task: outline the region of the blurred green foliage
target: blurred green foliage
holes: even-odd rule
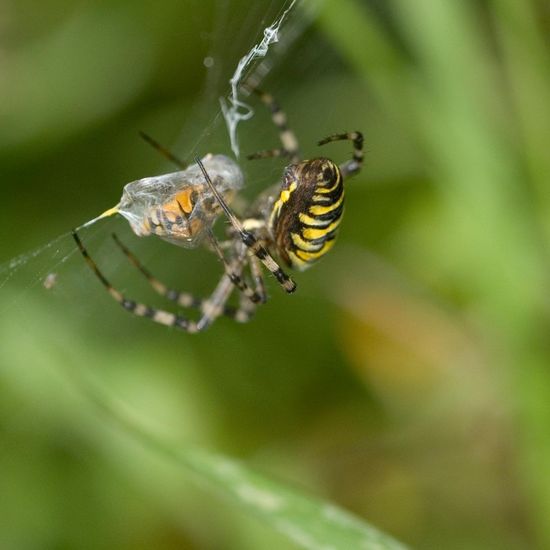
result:
[[[116,203],[123,183],[171,169],[136,137],[141,128],[184,156],[230,151],[218,102],[237,63],[280,11],[281,2],[239,0],[132,2],[6,0],[0,9],[0,179],[2,183],[0,270],[0,542],[1,548],[185,548],[264,549],[297,547],[245,509],[194,482],[187,469],[143,448],[117,425],[119,411],[129,411],[159,437],[233,456],[285,485],[338,504],[415,548],[544,548],[550,546],[550,364],[548,300],[550,217],[550,84],[549,5],[542,0],[390,0],[302,1],[288,25],[300,24],[313,7],[317,15],[263,83],[282,103],[307,155],[316,155],[315,141],[334,132],[359,128],[366,135],[366,170],[348,183],[346,217],[336,249],[312,271],[297,275],[298,293],[287,297],[271,283],[269,302],[247,326],[221,320],[205,333],[192,337],[131,317],[112,302],[75,252],[68,231]],[[206,252],[178,249],[158,240],[133,238],[123,220],[106,220],[81,234],[107,275],[130,294],[161,304],[111,243],[110,232],[120,233],[153,271],[173,285],[204,295],[220,275],[220,265]],[[277,137],[262,107],[239,131],[244,154],[274,145]],[[282,162],[243,163],[250,198],[280,177]],[[9,268],[9,259],[56,238],[49,247]],[[105,391],[118,405],[99,414],[94,400]],[[335,143],[329,154],[337,159],[346,157],[349,146]],[[41,284],[49,272],[58,274],[50,291]]]

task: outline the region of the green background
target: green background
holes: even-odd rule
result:
[[[222,319],[204,334],[190,336],[132,317],[114,304],[77,253],[67,232],[116,203],[125,182],[173,169],[136,136],[143,129],[184,157],[230,150],[218,102],[237,63],[279,13],[279,2],[120,1],[8,0],[1,5],[0,42],[0,412],[0,547],[13,549],[126,548],[272,549],[298,547],[233,501],[219,498],[223,483],[206,487],[184,468],[131,439],[108,408],[97,409],[104,393],[158,434],[239,459],[282,484],[337,504],[415,548],[550,548],[550,365],[549,328],[550,95],[549,4],[542,0],[420,0],[304,2],[289,18],[288,29],[299,29],[311,7],[316,15],[284,56],[274,58],[274,67],[262,86],[278,97],[299,137],[305,156],[317,155],[316,141],[331,133],[357,129],[365,134],[366,162],[363,172],[348,183],[346,213],[335,251],[311,270],[295,275],[299,290],[289,297],[269,280],[270,300],[247,326]],[[94,257],[118,287],[151,304],[163,305],[111,242],[115,230],[157,276],[182,289],[205,295],[221,274],[220,264],[206,251],[180,249],[154,239],[136,239],[122,219],[109,219],[80,232]],[[243,153],[276,146],[277,136],[261,104],[255,118],[239,127]],[[284,162],[243,162],[249,199],[277,180]],[[338,161],[348,158],[350,144],[333,144],[322,151]],[[39,247],[40,251],[10,265],[10,258]],[[57,283],[48,291],[41,282],[53,272]],[[215,60],[210,70],[202,62],[207,55]]]

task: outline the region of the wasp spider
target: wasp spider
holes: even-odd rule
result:
[[[271,111],[272,119],[279,132],[281,147],[252,154],[249,159],[285,157],[291,161],[283,173],[282,180],[253,203],[240,219],[229,206],[234,194],[228,194],[222,175],[210,170],[207,162],[211,155],[188,167],[150,138],[145,138],[181,168],[184,175],[190,170],[201,170],[203,181],[186,186],[182,201],[173,197],[150,210],[142,217],[141,234],[152,233],[177,244],[180,233],[188,240],[199,231],[207,236],[209,247],[220,259],[224,267],[224,274],[208,299],[197,298],[191,294],[170,288],[153,276],[114,234],[115,242],[131,262],[147,279],[156,292],[184,308],[194,308],[200,312],[198,320],[143,304],[128,298],[111,284],[88,253],[77,233],[73,230],[73,236],[82,255],[110,294],[124,309],[138,316],[147,317],[155,322],[193,333],[202,331],[223,314],[240,322],[248,322],[258,305],[267,300],[261,267],[268,270],[287,293],[295,292],[296,284],[273,257],[279,258],[287,267],[299,270],[308,268],[328,252],[334,244],[344,207],[344,180],[360,171],[363,161],[363,138],[360,132],[334,134],[320,141],[319,145],[341,140],[350,140],[353,145],[353,157],[339,166],[327,157],[301,160],[296,136],[287,124],[286,116],[271,95],[255,90],[256,94]],[[212,225],[221,212],[229,219],[225,241],[218,241],[212,231]],[[239,293],[238,307],[227,303],[235,288]],[[191,218],[195,219],[195,226],[188,225]]]

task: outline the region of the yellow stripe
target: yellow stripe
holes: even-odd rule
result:
[[[315,202],[330,202],[332,199],[333,198],[321,195],[313,195],[312,199],[314,203]]]
[[[269,223],[272,227],[275,220],[280,214],[281,209],[284,203],[288,201],[292,193],[296,190],[297,186],[297,182],[293,181],[288,189],[282,190],[277,201],[274,204],[271,213]]]
[[[179,203],[179,205],[186,214],[191,214],[195,205],[192,201],[192,195],[194,190],[191,186],[191,188],[183,190],[174,197],[174,201],[165,205],[163,209],[166,210],[171,209],[175,212],[179,212],[179,207],[175,206]]]
[[[299,234],[295,233],[291,233],[291,238],[294,244],[300,249],[307,251],[313,252],[319,250],[319,244],[313,244],[310,242],[303,239]]]
[[[309,212],[314,215],[322,215],[330,212],[338,208],[342,204],[344,197],[344,192],[341,196],[337,201],[331,205],[327,206],[315,205],[310,207]]]
[[[322,227],[326,227],[327,223],[327,220],[319,220],[308,215],[300,212],[299,216],[299,220],[304,224],[312,226]]]
[[[342,218],[340,217],[327,227],[325,228],[314,229],[312,228],[306,228],[302,230],[302,234],[304,238],[309,240],[321,238],[337,228],[340,223]]]
[[[301,270],[303,270],[309,267],[308,263],[301,259],[295,254],[291,251],[287,251],[288,255],[290,260],[291,260],[292,267]]]
[[[329,251],[333,246],[336,240],[332,239],[334,240],[326,241],[322,249],[316,252],[309,252],[298,250],[296,253],[299,258],[305,260],[303,261],[311,262],[318,259]]]
[[[272,209],[269,221],[269,226],[273,228],[275,220],[279,216],[282,205],[282,201],[278,200],[274,203],[273,209]]]
[[[111,208],[107,210],[97,217],[98,221],[101,218],[108,217],[118,213],[119,211],[118,207],[119,205],[116,206]]]
[[[316,188],[316,192],[321,193],[330,193],[336,190],[341,183],[341,179],[339,170],[335,173],[337,174],[337,178],[335,183],[332,187],[328,188],[323,187],[319,186]]]
[[[297,184],[294,180],[289,187],[289,188],[282,191],[281,191],[279,200],[283,203],[287,202],[289,200],[290,196],[297,186]]]

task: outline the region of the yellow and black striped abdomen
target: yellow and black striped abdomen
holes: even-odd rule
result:
[[[337,165],[325,158],[319,158],[289,166],[286,170],[281,191],[277,200],[274,204],[270,220],[270,227],[278,253],[289,266],[301,270],[306,269],[323,256],[332,248],[343,213],[344,201],[344,190],[342,176]]]

